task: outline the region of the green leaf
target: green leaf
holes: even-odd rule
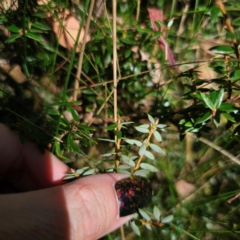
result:
[[[135,171],[135,173],[134,174],[138,176],[146,177],[147,175],[147,173],[148,175],[150,171],[146,169],[142,169]]]
[[[150,125],[148,124],[141,124],[143,125],[140,125],[137,127],[149,129]]]
[[[125,155],[121,155],[121,160],[127,164],[128,165],[132,167],[136,166],[135,165],[135,162],[129,157]]]
[[[95,171],[94,169],[90,169],[88,170],[82,174],[84,175],[82,176],[92,175],[96,172]]]
[[[143,210],[141,208],[137,209],[139,210],[139,212],[144,219],[148,221],[151,221],[151,219],[147,213]]]
[[[234,123],[236,123],[235,119],[229,114],[225,112],[221,114],[228,120]]]
[[[44,32],[44,31],[36,28],[32,28],[28,30],[30,31],[28,32],[34,33],[38,33],[39,34]]]
[[[55,145],[55,149],[57,157],[59,157],[59,158],[64,160],[69,161],[69,159],[63,155],[63,150],[61,150],[61,146],[60,142],[56,142]]]
[[[140,155],[144,155],[146,150],[146,144],[144,143],[142,143],[142,145],[139,150],[138,154]]]
[[[120,38],[120,42],[121,41],[126,44],[131,45],[135,45],[136,44],[137,46],[138,42],[137,41],[129,38]]]
[[[145,163],[141,163],[140,166],[143,170],[144,169],[148,170],[152,172],[159,172],[159,170],[154,166],[150,164]]]
[[[232,21],[232,25],[235,26],[240,26],[240,17],[237,18],[233,20]]]
[[[142,143],[142,142],[139,141],[134,139],[124,139],[128,144],[133,145],[135,144],[136,146],[141,147]]]
[[[211,112],[209,111],[202,116],[198,118],[197,119],[196,123],[199,124],[205,122],[211,118],[212,116]]]
[[[139,132],[144,133],[148,133],[149,131],[149,129],[142,127],[138,126],[140,127],[135,127],[135,129]]]
[[[157,128],[162,129],[166,128],[168,126],[164,124],[159,124],[158,123]]]
[[[115,133],[118,139],[120,139],[122,136],[122,132],[119,130],[118,129]]]
[[[233,112],[236,111],[236,106],[235,108],[234,104],[226,103],[222,103],[220,107],[218,107],[218,110],[225,111]]]
[[[236,69],[236,70],[232,72],[230,76],[230,80],[235,81],[240,79],[240,70],[238,69]]]
[[[91,167],[84,167],[80,169],[78,169],[77,168],[76,173],[80,175],[85,171],[89,169]]]
[[[81,129],[88,131],[92,131],[96,129],[92,126],[89,126],[85,124],[79,124],[76,126],[80,129]]]
[[[47,30],[51,30],[51,28],[45,24],[43,24],[39,22],[32,22],[32,26],[39,29],[47,31]]]
[[[173,219],[173,215],[170,215],[162,219],[162,223],[168,223],[172,221]]]
[[[120,164],[118,168],[121,169],[128,169],[132,167],[128,165],[125,165],[121,164],[121,166]]]
[[[77,179],[78,177],[73,174],[71,175],[66,176],[61,180],[65,181],[74,180],[72,179]]]
[[[201,92],[200,93],[200,94],[202,98],[202,99],[206,106],[212,110],[216,109],[215,108],[214,104],[213,103],[208,97],[207,95]]]
[[[115,153],[107,153],[105,154],[100,155],[103,157],[109,157],[117,154]]]
[[[151,123],[154,124],[155,122],[154,118],[150,115],[148,113],[148,118]]]
[[[126,174],[124,175],[131,176],[131,173],[128,171],[127,170],[118,168],[117,171],[119,173]]]
[[[152,160],[156,159],[155,158],[153,154],[149,151],[145,151],[144,154],[146,157]]]
[[[233,48],[231,46],[221,45],[222,46],[218,46],[211,48],[210,47],[210,51],[217,54],[222,54],[226,55],[233,54],[234,52]]]
[[[128,125],[133,123],[135,122],[124,122],[120,124],[124,125]]]
[[[154,40],[162,36],[162,32],[161,31],[157,31],[157,33],[156,31],[151,39],[152,40]]]
[[[160,221],[161,213],[158,207],[155,205],[153,209],[153,214],[157,221]]]
[[[42,38],[35,34],[30,32],[27,32],[25,35],[25,36],[34,40],[42,44],[44,44],[43,40],[42,39]]]
[[[161,134],[157,131],[156,130],[153,134],[155,138],[158,142],[161,142],[162,140]]]
[[[98,138],[99,140],[108,142],[115,143],[115,141],[111,139],[106,139]]]
[[[75,122],[78,122],[79,120],[79,116],[77,111],[72,107],[69,108],[69,109]]]
[[[53,115],[60,115],[60,114],[59,110],[51,108],[49,108],[48,110],[47,108],[47,113]]]
[[[20,31],[20,30],[17,26],[12,24],[13,25],[7,26],[6,25],[6,30],[7,28],[10,32],[19,33]]]
[[[13,34],[4,42],[7,43],[11,43],[13,42],[18,38],[22,36],[19,34]]]
[[[153,32],[146,27],[142,27],[138,25],[136,25],[136,27],[137,31],[141,34],[148,33],[149,34]]]
[[[136,235],[141,236],[139,228],[136,224],[135,221],[130,221],[130,224],[132,229]]]
[[[162,147],[161,149],[158,145],[150,143],[152,144],[148,145],[150,146],[150,148],[158,153],[166,155],[164,151],[163,152]]]
[[[222,87],[220,90],[216,91],[214,91],[215,95],[214,93],[213,96],[210,94],[211,101],[212,101],[215,107],[216,108],[217,108],[221,105],[224,95],[224,90]]]
[[[219,13],[220,13],[220,10],[218,6],[214,5],[211,9],[210,14],[211,22],[215,22],[217,18]]]
[[[124,55],[125,59],[129,57],[131,55],[132,51],[131,49],[127,49],[124,51]]]

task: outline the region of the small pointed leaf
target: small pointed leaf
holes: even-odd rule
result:
[[[140,166],[143,170],[144,169],[148,170],[152,172],[158,172],[159,170],[154,166],[150,164],[145,163],[141,163]]]
[[[154,124],[155,122],[154,118],[150,115],[148,113],[148,118],[151,123]]]
[[[146,145],[144,142],[140,148],[138,153],[140,154],[138,155],[144,155],[146,150]]]
[[[70,111],[75,122],[78,122],[79,121],[79,117],[78,113],[75,109],[71,107],[70,110]]]
[[[161,134],[157,131],[156,130],[153,134],[155,138],[158,142],[161,142],[162,140]]]
[[[163,124],[159,124],[158,123],[157,128],[162,129],[167,127],[167,125]]]
[[[104,157],[109,157],[115,155],[117,153],[107,153],[100,156]]]
[[[155,205],[153,209],[153,213],[155,218],[156,218],[157,221],[160,221],[161,213],[158,207]]]
[[[135,171],[135,173],[134,174],[138,176],[141,176],[146,178],[147,174],[149,174],[150,171],[146,169],[142,169]]]
[[[224,93],[224,89],[222,88],[218,91],[217,92],[217,96],[215,100],[214,98],[214,103],[213,101],[215,108],[218,108],[221,104],[223,99]]]
[[[145,151],[144,155],[148,158],[152,160],[156,159],[155,158],[153,154],[149,151]]]
[[[7,43],[11,43],[13,42],[18,38],[22,36],[19,34],[13,34],[4,42]]]
[[[230,121],[234,123],[236,123],[235,119],[229,114],[225,112],[226,113],[222,113],[223,116]]]
[[[41,37],[39,37],[39,35],[29,32],[28,32],[25,34],[26,36],[27,37],[39,42],[39,43],[44,44],[44,43]]]
[[[197,124],[205,122],[212,117],[212,115],[210,111],[207,112],[202,116],[196,119],[198,120],[196,122]]]
[[[106,139],[98,138],[99,140],[109,142],[115,143],[115,141],[111,139]]]
[[[142,145],[142,142],[139,141],[134,139],[125,139],[126,142],[131,145],[135,145],[134,144],[139,147]]]
[[[89,175],[93,175],[95,172],[95,170],[94,169],[91,169],[87,170],[87,171],[83,173],[83,176]]]
[[[131,221],[130,224],[132,228],[133,231],[139,236],[141,236],[139,228],[135,223],[134,221]]]
[[[230,80],[235,81],[240,79],[240,70],[238,69],[236,69],[232,74],[231,72],[230,79]]]
[[[208,97],[207,95],[201,92],[200,91],[201,98],[202,96],[203,101],[207,107],[211,109],[212,110],[216,109],[215,108],[214,104],[213,103]]]
[[[233,54],[234,52],[233,48],[230,46],[225,45],[222,45],[218,46],[210,48],[210,51],[217,54],[225,54],[223,55]]]
[[[163,149],[158,146],[159,145],[153,144],[148,145],[150,146],[150,148],[158,153],[166,155],[164,151],[162,150]]]
[[[137,209],[139,210],[139,212],[144,219],[148,221],[151,221],[151,219],[147,213],[143,210],[141,208]]]
[[[172,221],[173,219],[173,215],[170,215],[168,216],[164,218],[163,217],[162,223],[168,223]]]
[[[135,127],[135,129],[139,132],[144,133],[148,133],[149,131],[149,129],[148,128],[140,127]]]
[[[107,130],[114,130],[116,127],[117,129],[118,123],[114,123],[105,128]]]
[[[141,124],[143,125],[139,125],[138,127],[145,128],[149,129],[150,125],[148,124]]]
[[[129,157],[125,155],[121,155],[121,160],[127,164],[128,165],[132,167],[136,166],[135,165],[135,162]]]

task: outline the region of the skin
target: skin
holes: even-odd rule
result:
[[[116,182],[126,177],[125,175],[115,173],[109,174],[95,175],[81,178],[68,184],[61,180],[70,169],[56,157],[47,150],[43,155],[34,144],[30,142],[20,143],[17,133],[13,132],[4,125],[0,124],[0,189],[2,194],[0,194],[0,238],[5,240],[12,239],[23,240],[41,239],[86,240],[97,239],[116,229],[126,222],[130,220],[133,216],[119,217],[119,207],[114,186]]]

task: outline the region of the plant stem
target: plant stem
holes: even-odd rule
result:
[[[147,150],[148,145],[149,147],[150,141],[150,140],[153,134],[156,130],[156,125],[157,125],[159,120],[157,119],[153,125],[151,122],[150,126],[150,130],[148,134],[148,136],[145,143],[146,147]],[[132,170],[132,176],[134,172],[140,168],[140,165],[142,160],[144,156],[144,154],[143,154],[141,155],[140,155],[137,161],[135,166]]]

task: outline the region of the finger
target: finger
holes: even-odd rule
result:
[[[82,229],[82,231],[76,233],[79,234],[84,233],[80,239],[96,239],[119,227],[120,226],[132,217],[123,218],[119,218],[119,204],[117,198],[116,192],[114,187],[116,182],[126,177],[126,175],[118,174],[104,174],[85,177],[79,180],[66,185],[62,186],[64,190],[66,198],[66,204],[71,217],[71,226],[75,229]]]
[[[2,237],[7,236],[11,239],[54,239],[63,240],[67,239],[82,240],[82,239],[93,240],[98,239],[103,236],[119,227],[133,217],[131,216],[123,217],[119,218],[119,207],[116,194],[114,187],[115,182],[127,176],[119,174],[103,174],[83,178],[70,183],[52,188],[17,194],[9,194],[0,196],[0,215],[6,217],[0,221],[0,231]]]
[[[2,141],[0,141],[0,162],[1,166],[0,171],[0,176],[3,176],[9,180],[13,184],[17,187],[21,186],[21,190],[30,190],[54,186],[63,183],[62,179],[67,171],[69,171],[68,167],[56,157],[48,151],[46,149],[43,154],[34,144],[27,141],[24,144],[20,143],[19,138],[17,133],[12,131],[4,125],[0,123],[0,134]]]

